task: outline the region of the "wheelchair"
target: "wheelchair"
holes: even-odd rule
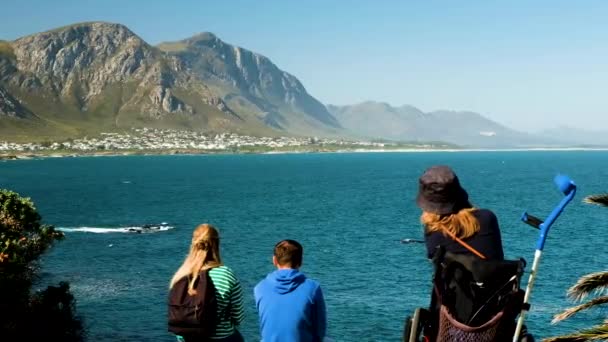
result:
[[[403,336],[403,342],[439,342],[456,341],[467,342],[512,341],[516,325],[516,320],[523,307],[524,292],[519,286],[526,264],[525,260],[484,260],[474,255],[450,253],[439,246],[433,257],[434,271],[430,308],[418,308],[406,319]],[[520,336],[519,342],[531,342],[535,339],[525,329]]]

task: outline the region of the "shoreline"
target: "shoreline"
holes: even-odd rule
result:
[[[129,156],[150,156],[173,155],[238,155],[253,154],[257,155],[272,154],[301,154],[324,153],[436,153],[440,152],[449,153],[484,152],[553,152],[602,151],[608,151],[608,147],[558,147],[554,148],[546,147],[540,147],[538,148],[507,148],[503,149],[481,148],[464,148],[460,149],[450,148],[406,148],[384,149],[362,149],[358,148],[340,149],[316,149],[298,150],[294,149],[290,150],[278,150],[258,151],[238,150],[234,151],[228,150],[138,150],[134,151],[130,150],[94,151],[87,152],[83,151],[47,151],[43,152],[35,151],[14,151],[0,152],[0,161],[13,160],[22,160],[46,158],[106,157]]]

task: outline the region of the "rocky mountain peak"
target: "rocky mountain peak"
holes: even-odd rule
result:
[[[241,47],[229,44],[216,37],[213,33],[205,32],[184,40],[172,43],[162,43],[159,48],[179,57],[201,80],[220,85],[227,95],[239,93],[242,100],[247,102],[253,109],[262,113],[267,123],[272,122],[272,126],[278,128],[285,128],[281,122],[285,122],[283,112],[305,113],[308,120],[314,125],[316,120],[322,126],[339,127],[340,125],[321,103],[308,94],[301,82],[294,76],[280,69],[269,58]]]
[[[158,52],[123,25],[103,22],[93,22],[72,25],[28,36],[15,40],[12,45],[16,60],[16,68],[23,73],[22,77],[16,77],[11,80],[13,84],[21,87],[38,86],[42,89],[61,96],[66,96],[77,91],[82,94],[82,99],[84,103],[100,93],[104,87],[113,82],[123,82],[133,77],[142,78],[151,66],[151,62]]]
[[[190,45],[203,44],[204,44],[208,42],[221,41],[214,33],[208,32],[203,32],[195,34],[191,37],[184,40],[182,41],[185,43]]]
[[[194,122],[209,127],[244,130],[242,126],[264,131],[270,127],[292,133],[306,134],[316,130],[334,131],[340,125],[321,103],[308,94],[300,82],[293,76],[281,70],[266,57],[243,48],[227,44],[211,32],[204,32],[183,40],[151,46],[124,25],[104,22],[90,22],[76,24],[27,36],[10,42],[0,41],[0,85],[3,89],[3,114],[29,111],[44,120],[46,116],[56,122],[64,120],[66,126],[79,124],[80,120],[103,120],[104,125],[113,126],[148,123],[150,119],[166,121],[170,125],[188,126]],[[19,103],[23,104],[20,110],[15,110]]]

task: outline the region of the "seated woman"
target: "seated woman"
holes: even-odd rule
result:
[[[422,209],[421,222],[424,226],[428,258],[432,258],[437,246],[443,246],[445,250],[454,253],[478,254],[482,259],[500,260],[504,258],[500,231],[496,216],[491,210],[474,208],[468,200],[468,195],[465,189],[461,187],[459,180],[451,168],[447,166],[433,166],[425,171],[419,180],[419,190],[416,201],[418,206]]]
[[[188,342],[202,341],[243,342],[243,337],[237,329],[244,319],[244,312],[243,297],[240,283],[231,269],[223,264],[220,255],[220,243],[219,234],[216,228],[208,224],[201,224],[193,232],[189,253],[180,267],[171,279],[170,288],[174,287],[179,281],[186,277],[188,278],[188,295],[196,295],[195,283],[200,272],[207,272],[215,290],[217,303],[214,333],[211,337],[193,335],[187,336],[178,335],[176,340]]]
[[[499,227],[496,216],[491,210],[474,208],[469,201],[467,192],[461,185],[453,170],[447,166],[433,166],[425,171],[419,179],[419,190],[416,201],[418,206],[422,209],[421,222],[424,226],[425,240],[428,258],[433,258],[438,250],[449,253],[438,254],[435,260],[434,288],[431,294],[431,302],[423,327],[425,338],[434,341],[511,341],[515,325],[515,318],[521,309],[523,293],[519,288],[519,280],[526,264],[521,261],[505,261]],[[412,332],[411,327],[406,329],[407,337]]]

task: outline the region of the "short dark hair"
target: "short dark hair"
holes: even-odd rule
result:
[[[303,248],[301,244],[294,240],[287,239],[279,242],[275,245],[274,250],[274,255],[276,258],[278,264],[282,266],[298,267],[302,265],[303,253]]]

